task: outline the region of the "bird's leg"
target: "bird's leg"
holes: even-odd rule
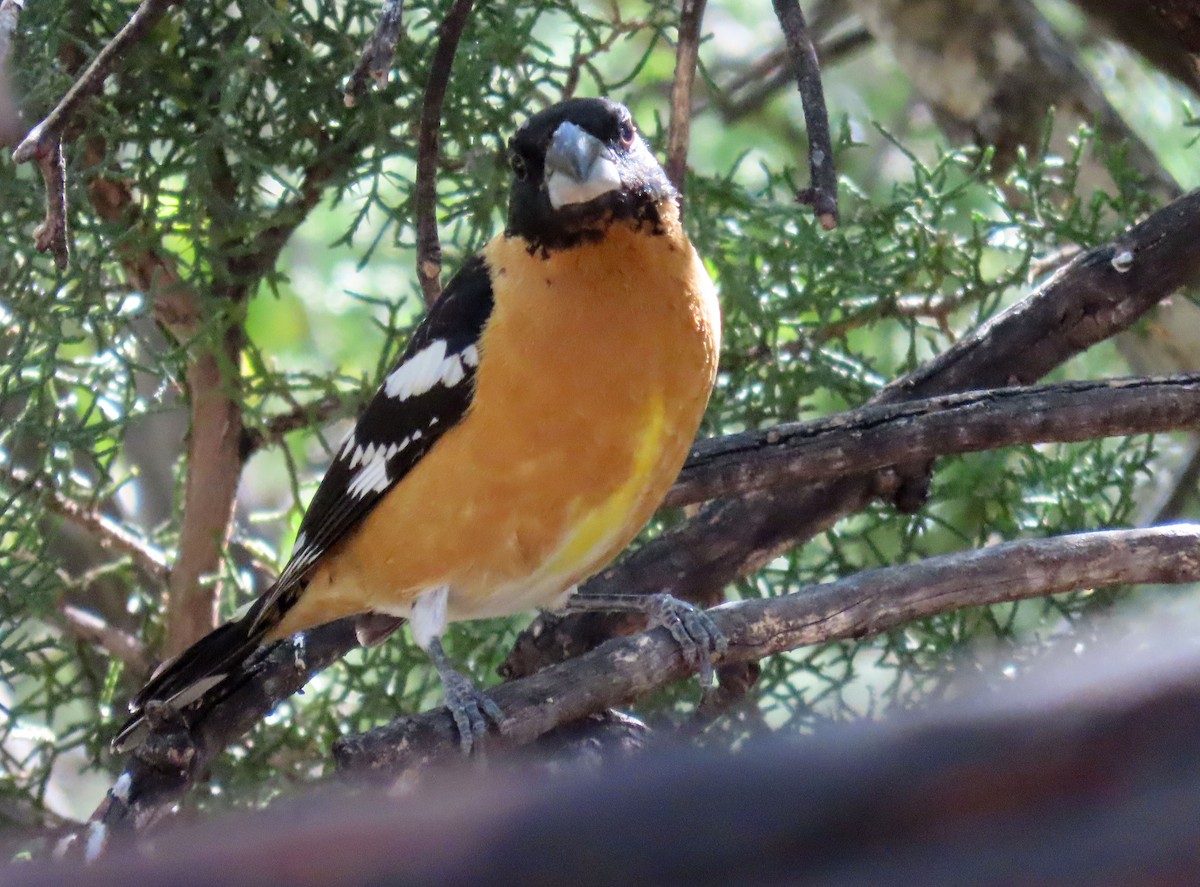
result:
[[[428,642],[427,652],[436,668],[443,684],[445,703],[453,718],[460,737],[460,745],[464,754],[469,755],[478,739],[488,734],[489,722],[499,728],[503,720],[503,712],[495,702],[466,676],[454,668],[443,649],[440,638],[435,637]]]
[[[454,720],[464,754],[470,754],[477,739],[487,734],[489,721],[499,728],[503,720],[503,712],[489,696],[477,688],[469,678],[454,668],[444,650],[440,639],[447,625],[448,600],[450,589],[445,585],[424,592],[417,597],[409,614],[410,625],[415,641],[429,656],[436,668],[442,681],[446,705]]]
[[[728,648],[728,639],[704,610],[664,592],[646,595],[638,594],[591,594],[580,592],[568,597],[565,606],[566,611],[576,613],[600,610],[640,613],[646,615],[651,627],[665,627],[679,645],[687,662],[698,670],[698,677],[706,691],[712,686],[714,677],[713,659],[724,655]]]

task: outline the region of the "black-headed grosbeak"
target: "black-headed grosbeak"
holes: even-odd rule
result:
[[[293,552],[279,579],[240,619],[221,626],[160,669],[131,704],[132,716],[113,744],[124,751],[145,736],[145,706],[162,702],[183,713],[200,710],[208,693],[237,678],[240,665],[259,647],[344,616],[377,614],[409,620],[414,638],[436,664],[465,747],[501,716],[495,704],[450,666],[439,641],[448,623],[553,606],[623,550],[652,515],[682,466],[709,398],[718,362],[721,317],[713,284],[680,223],[676,193],[623,105],[604,99],[572,99],[529,118],[508,144],[513,179],[506,229],[463,265],[413,335],[397,364],[341,444],[302,521]]]

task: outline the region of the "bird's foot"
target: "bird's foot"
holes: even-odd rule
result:
[[[637,612],[645,614],[651,627],[665,627],[680,647],[686,662],[697,671],[702,686],[707,692],[714,682],[714,660],[724,655],[729,647],[728,639],[705,610],[664,592],[646,595],[624,594],[602,595],[576,594],[566,603],[567,610],[573,612],[604,610],[623,612]]]
[[[486,736],[492,724],[499,730],[504,719],[503,712],[491,697],[481,690],[466,676],[452,666],[441,645],[440,640],[435,638],[430,645],[429,654],[437,669],[443,685],[445,703],[450,712],[459,735],[461,749],[464,755],[470,755],[479,740]]]

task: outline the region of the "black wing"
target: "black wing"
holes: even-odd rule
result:
[[[285,607],[302,587],[308,569],[365,517],[392,486],[402,479],[445,432],[463,419],[473,396],[480,335],[492,311],[493,293],[487,267],[481,257],[475,255],[453,277],[412,336],[403,354],[339,447],[302,520],[293,553],[259,613],[279,618],[274,603]]]

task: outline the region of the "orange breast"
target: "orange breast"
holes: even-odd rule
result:
[[[601,569],[638,533],[670,487],[692,443],[714,379],[719,347],[719,310],[711,281],[680,227],[672,203],[661,234],[617,224],[601,242],[543,256],[529,253],[523,242],[498,236],[483,250],[494,282],[495,308],[482,337],[473,408],[379,504],[353,535],[329,554],[274,635],[280,636],[342,616],[371,609],[403,615],[416,595],[430,587],[450,586],[449,618],[465,619],[507,614],[552,603],[563,590]]]

